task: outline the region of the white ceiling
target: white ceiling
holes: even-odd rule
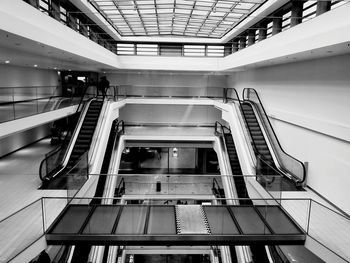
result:
[[[60,70],[88,70],[99,71],[113,68],[101,63],[85,58],[54,47],[50,46],[1,30],[0,31],[0,64],[4,64],[7,60],[9,65],[12,65],[30,67],[34,67],[35,64],[37,68]]]

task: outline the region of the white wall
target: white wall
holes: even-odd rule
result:
[[[221,111],[211,106],[177,105],[138,105],[127,105],[120,109],[120,119],[126,122],[130,122],[140,124],[144,123],[149,124],[153,123],[156,124],[165,124],[169,123],[182,124],[189,124],[193,125],[200,124],[209,124],[214,125],[215,121],[220,120],[221,118]]]
[[[350,213],[349,195],[350,179],[350,77],[349,71],[350,65],[350,55],[343,55],[326,58],[286,64],[235,73],[228,78],[228,86],[236,88],[241,96],[243,88],[256,88],[267,112],[272,118],[272,124],[281,143],[286,152],[305,162],[309,162],[308,185],[346,212]]]
[[[0,64],[0,88],[5,87],[31,86],[54,86],[58,85],[58,80],[57,71],[53,70],[40,69],[32,67],[23,67]]]
[[[46,70],[26,67],[22,67],[7,65],[0,65],[0,98],[5,100],[11,99],[11,90],[7,87],[20,87],[43,86],[58,86],[58,80],[57,71],[51,70]],[[7,154],[33,142],[49,135],[50,131],[48,124],[44,124],[35,128],[5,137],[0,140],[0,156]],[[27,89],[31,92],[26,92],[26,89],[17,90],[18,98],[22,96],[23,100],[27,96],[31,97],[35,95],[35,89]],[[38,93],[45,94],[46,87],[42,87]],[[21,95],[20,93],[25,93]]]
[[[111,85],[138,85],[145,86],[168,87],[195,87],[199,88],[208,87],[226,87],[226,75],[221,75],[203,74],[205,73],[198,74],[194,74],[186,73],[188,74],[174,73],[168,73],[144,72],[146,71],[138,73],[139,72],[127,72],[123,73],[107,74],[107,78],[109,79]]]

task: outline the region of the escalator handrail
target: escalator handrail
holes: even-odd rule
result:
[[[286,169],[289,173],[295,177],[299,179],[299,183],[303,183],[305,181],[306,177],[306,170],[304,164],[300,161],[295,158],[284,151],[277,137],[269,119],[264,108],[259,96],[255,89],[251,88],[245,88],[243,91],[243,101],[248,101],[251,103],[255,104],[257,103],[249,99],[249,93],[252,92],[256,94],[254,94],[258,100],[259,105],[262,110],[260,111],[263,116],[267,121],[267,123],[263,122],[263,125],[268,125],[269,130],[271,130],[272,134],[268,133],[269,136],[273,136],[274,137],[274,141],[276,141],[277,145],[274,144],[275,147],[279,147],[277,148],[288,158],[299,164],[299,165],[302,169],[302,179],[287,168],[283,165],[283,169]],[[276,155],[280,158],[282,156]]]
[[[50,173],[56,169],[59,168],[54,174],[55,175],[49,177],[52,178],[62,171],[68,162],[71,151],[78,136],[78,129],[79,131],[83,121],[88,109],[90,104],[94,99],[95,98],[90,98],[87,102],[80,115],[76,126],[75,127],[74,131],[72,133],[68,132],[66,134],[62,144],[55,149],[46,154],[45,157],[40,164],[39,172],[39,176],[42,181],[49,179],[48,177],[47,179],[48,174],[47,173],[44,177],[42,173],[43,165],[48,162],[47,161],[48,159],[57,154],[62,154],[63,150],[65,152],[63,156],[58,161],[56,168],[52,169],[53,170],[48,173]],[[72,136],[69,135],[72,134]]]
[[[242,103],[242,102],[239,98],[237,91],[233,88],[226,88],[227,91],[225,92],[224,93],[224,102],[227,103],[228,101],[237,102],[239,103],[239,107],[247,128],[249,136],[250,136],[250,141],[254,151],[257,162],[260,161],[276,172],[276,174],[281,175],[281,171],[276,170],[265,158],[263,154],[261,154],[253,139],[253,136],[248,126],[247,116],[245,114],[243,110]],[[228,90],[232,90],[234,92],[235,98],[228,97]]]
[[[214,130],[215,128],[215,133],[219,134],[223,134],[224,136],[225,132],[225,129],[228,130],[229,133],[231,133],[231,129],[229,127],[225,126],[219,122],[217,120],[215,123]],[[219,126],[221,129],[221,133],[218,129]]]
[[[253,139],[253,136],[248,126],[247,118],[243,110],[242,104],[241,100],[240,100],[237,92],[236,89],[232,88],[225,88],[224,95],[224,102],[227,103],[228,101],[237,102],[239,103],[239,108],[244,120],[246,128],[248,131],[250,138],[250,142],[253,148],[253,150],[255,153],[256,157],[263,160],[264,162],[264,156],[259,152],[258,148],[255,143]],[[228,90],[231,90],[233,93],[234,91],[235,98],[229,97],[228,96]]]
[[[43,181],[47,178],[48,172],[46,168],[46,173],[45,177],[42,173],[43,167],[49,158],[55,154],[59,153],[60,151],[67,150],[69,147],[71,143],[70,131],[68,131],[63,140],[63,143],[59,146],[45,155],[45,157],[40,164],[39,169],[39,178]],[[80,110],[81,112],[81,108],[84,104],[84,98],[87,93],[88,87],[89,86],[86,86],[82,95],[75,113],[76,115]],[[57,163],[57,168],[60,166],[66,155],[66,153],[63,158]],[[86,104],[88,104],[95,98],[93,97],[89,99],[88,100]],[[75,130],[76,130],[78,125],[76,125],[75,128],[74,132],[72,134],[74,135]],[[79,120],[82,117],[81,114]],[[55,169],[53,169],[50,173],[54,170]]]

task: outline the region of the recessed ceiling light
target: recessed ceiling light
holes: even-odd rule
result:
[[[35,64],[34,67],[37,67],[39,65]]]
[[[8,60],[6,60],[5,63],[8,64],[11,62]]]
[[[55,70],[57,70],[57,67],[54,67]]]

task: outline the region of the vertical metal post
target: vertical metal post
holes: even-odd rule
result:
[[[308,235],[309,231],[310,223],[311,211],[312,201],[310,197],[309,202],[309,210],[308,217],[307,230],[306,228],[307,232],[306,232]]]
[[[38,95],[38,87],[35,87],[36,95],[36,104],[37,108],[36,106],[37,110],[37,113],[39,113],[39,107],[38,102],[39,104],[38,100],[39,102]]]
[[[46,231],[45,228],[45,219],[44,200],[45,199],[41,198],[41,204],[42,220],[43,229],[43,233],[44,235]]]

